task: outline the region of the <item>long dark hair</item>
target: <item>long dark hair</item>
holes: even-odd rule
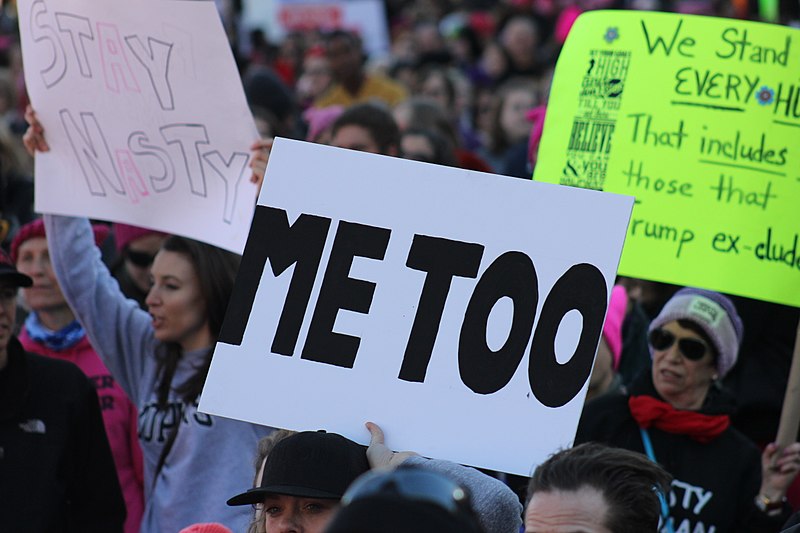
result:
[[[173,252],[183,255],[191,263],[198,280],[211,335],[215,342],[219,334],[233,287],[240,260],[240,256],[214,246],[183,237],[173,235],[167,238],[160,250]],[[174,389],[186,404],[194,403],[202,390],[210,365],[214,346],[210,347],[200,366],[196,367],[196,372],[182,383],[173,386],[172,382],[178,362],[183,355],[183,349],[176,341],[163,344],[157,356],[159,381],[157,387],[158,405],[162,408],[166,405],[170,390]]]

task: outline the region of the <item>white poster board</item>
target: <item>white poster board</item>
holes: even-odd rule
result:
[[[273,426],[300,430],[327,429],[364,443],[369,440],[364,421],[375,421],[385,430],[388,446],[429,456],[524,475],[556,449],[573,442],[634,198],[564,187],[281,139],[274,146],[232,299],[200,403],[203,412]]]
[[[341,29],[352,31],[360,36],[365,50],[372,60],[387,57],[390,51],[390,39],[384,2],[380,0],[244,0],[242,23],[245,33],[256,28],[264,29],[269,42],[277,44],[291,31],[302,31],[312,29],[326,31]]]
[[[250,182],[249,147],[258,137],[215,5],[210,2],[91,0],[38,0],[19,3],[20,26],[26,82],[31,101],[45,129],[51,152],[36,154],[36,211],[86,216],[138,225],[191,237],[240,253],[244,248],[258,188]]]

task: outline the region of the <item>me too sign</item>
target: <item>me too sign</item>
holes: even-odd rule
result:
[[[295,429],[327,429],[366,443],[365,420],[375,421],[384,428],[390,446],[467,464],[525,475],[554,449],[572,444],[632,206],[632,198],[533,182],[280,139],[274,147],[233,295],[200,404],[204,412],[273,426]]]

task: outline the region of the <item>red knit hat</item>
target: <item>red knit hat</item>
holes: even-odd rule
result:
[[[119,223],[114,223],[113,228],[117,250],[120,252],[132,241],[136,239],[150,234],[165,235],[164,233],[151,229],[130,225]]]
[[[12,261],[16,264],[18,257],[18,251],[20,246],[26,241],[33,238],[42,237],[46,237],[44,221],[40,218],[28,223],[21,227],[13,239],[11,245],[10,253]],[[103,243],[110,233],[109,227],[102,224],[93,224],[95,244],[99,246]]]
[[[199,523],[187,527],[179,531],[179,533],[233,533],[230,529],[223,525],[218,523]]]

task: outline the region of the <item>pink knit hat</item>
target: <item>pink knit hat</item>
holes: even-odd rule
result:
[[[613,356],[613,368],[618,370],[622,347],[622,326],[627,308],[627,294],[624,288],[620,284],[613,287],[605,321],[602,332],[602,336],[605,340],[611,351]]]
[[[221,524],[217,523],[199,523],[187,527],[179,531],[179,533],[233,533],[231,529]]]
[[[164,233],[154,230],[146,228],[119,223],[114,223],[113,228],[116,248],[120,252],[132,241],[136,239],[150,234],[165,235]]]
[[[528,149],[528,160],[531,164],[531,167],[535,167],[538,154],[539,145],[542,137],[546,113],[546,105],[541,105],[527,111],[526,115],[526,119],[532,123],[532,127],[529,138]]]
[[[558,44],[564,44],[570,31],[578,17],[583,11],[575,5],[571,5],[564,8],[558,16],[555,24],[554,37]]]
[[[44,221],[40,218],[26,224],[20,228],[12,241],[10,249],[10,257],[15,265],[18,258],[19,247],[26,241],[30,239],[39,237],[46,238]],[[110,233],[109,227],[103,224],[92,224],[94,235],[95,243],[98,247],[103,243]]]
[[[314,142],[317,137],[324,131],[331,126],[344,111],[344,107],[337,105],[319,108],[309,108],[303,114],[303,118],[308,122],[308,131],[306,139],[308,141]]]

